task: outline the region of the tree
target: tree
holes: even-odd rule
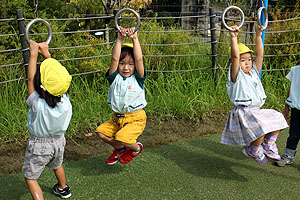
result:
[[[120,9],[127,7],[134,8],[132,9],[138,10],[142,8],[145,8],[146,5],[151,3],[153,1],[151,0],[71,0],[70,2],[70,6],[72,6],[77,12],[81,14],[83,13],[87,13],[87,10],[89,10],[89,13],[94,14],[98,13],[107,14],[105,15],[113,14],[113,10],[117,8]]]

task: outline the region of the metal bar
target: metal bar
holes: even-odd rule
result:
[[[24,64],[22,63],[14,63],[12,64],[0,65],[0,68],[5,67],[7,67],[19,65]]]
[[[261,7],[265,7],[267,10],[268,4],[268,0],[260,0],[260,5]],[[265,25],[264,24],[265,20],[266,16],[265,17],[264,12],[262,12],[261,19],[261,24]],[[262,33],[262,36],[261,36],[263,44],[264,46],[265,34],[265,29]],[[260,80],[261,78],[262,70],[261,72],[260,70],[259,75]]]
[[[186,54],[184,55],[145,55],[142,57],[146,57],[144,58],[149,57],[185,57],[192,56],[190,57],[195,56],[206,56],[210,54]]]
[[[199,29],[187,30],[173,31],[137,31],[140,33],[173,33],[188,32],[192,32],[203,31],[207,31],[211,29],[209,28],[205,29]]]
[[[0,53],[4,53],[9,52],[18,51],[22,49],[20,48],[16,49],[11,49],[5,50],[1,50]]]
[[[65,49],[69,49],[82,48],[96,46],[105,45],[114,43],[112,42],[108,42],[110,43],[104,42],[106,43],[102,43],[89,45],[76,46],[62,47],[49,48],[49,50],[54,50]]]
[[[11,18],[9,19],[0,19],[0,22],[7,21],[13,21],[17,19],[15,18]]]
[[[22,49],[23,57],[25,68],[26,76],[27,74],[27,65],[29,61],[30,54],[28,46],[28,43],[26,42],[25,31],[24,18],[23,13],[21,9],[18,9],[17,12],[18,25],[19,29],[21,45]]]
[[[207,15],[200,15],[196,16],[187,16],[173,17],[142,17],[140,18],[144,20],[149,19],[172,19],[187,18],[204,18],[209,16]]]
[[[46,19],[44,20],[51,21],[66,21],[70,20],[75,21],[83,20],[92,19],[101,19],[114,18],[114,16],[112,15],[108,15],[110,16],[93,17],[89,17],[75,18],[67,18],[51,19]],[[25,19],[26,21],[30,21],[34,19]]]
[[[15,33],[16,34],[8,34],[0,35],[0,37],[12,36],[19,35]]]
[[[216,68],[214,72],[215,78],[214,76],[215,87],[217,86],[218,74],[217,56],[217,40],[216,36],[215,17],[215,12],[213,8],[209,8],[209,13],[211,17],[210,16],[210,21],[211,39],[211,47],[212,63],[212,67],[213,69]]]

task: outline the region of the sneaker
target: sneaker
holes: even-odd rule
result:
[[[126,151],[128,150],[126,148],[125,150],[120,152],[121,151],[117,151],[115,148],[113,152],[106,161],[106,164],[111,165],[112,165],[118,162],[120,156]]]
[[[250,146],[244,146],[242,150],[243,153],[247,156],[254,159],[255,160],[257,161],[255,162],[262,163],[266,163],[268,160],[266,156],[264,154],[261,148],[261,145],[260,148],[257,152],[254,153],[256,154],[252,154],[250,151]]]
[[[286,165],[289,165],[293,163],[294,156],[289,156],[286,154],[284,154],[282,155],[280,160],[276,162],[278,166],[282,167]]]
[[[278,154],[278,150],[276,144],[277,143],[270,144],[266,144],[265,141],[262,145],[263,149],[263,152],[267,157],[272,159],[278,161],[281,159],[280,155]]]
[[[143,149],[143,147],[142,143],[138,142],[137,144],[140,146],[140,150],[137,154],[134,152],[130,150],[126,151],[125,153],[120,156],[119,161],[124,164],[127,164],[132,161],[133,158],[139,156],[141,153]]]
[[[64,199],[71,197],[70,188],[66,183],[66,187],[65,188],[61,190],[60,188],[59,190],[59,185],[57,184],[55,185],[54,185],[53,189],[53,193],[59,196]]]

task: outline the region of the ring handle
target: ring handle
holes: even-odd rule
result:
[[[260,28],[263,26],[264,26],[265,30],[267,28],[268,24],[268,13],[266,8],[264,7],[260,7],[257,14],[257,27]],[[264,14],[265,20],[264,25],[261,24],[261,15],[262,17],[261,13],[264,12]]]
[[[225,16],[227,12],[231,9],[238,10],[240,13],[242,17],[241,23],[238,26],[239,30],[241,28],[244,22],[245,18],[243,11],[241,10],[242,9],[236,6],[230,6],[226,8],[225,8],[222,14],[222,22],[227,30],[234,31],[235,31],[235,30],[231,28],[231,27],[226,24],[225,20]]]
[[[32,20],[26,25],[25,30],[25,35],[28,42],[29,43],[30,43],[29,32],[30,29],[32,25],[36,22],[41,22],[45,25],[46,25],[48,32],[48,37],[46,41],[46,42],[49,46],[49,44],[52,38],[52,30],[50,24],[45,20],[40,18],[36,18]]]
[[[137,19],[137,23],[134,30],[135,33],[138,29],[141,23],[140,22],[140,17],[138,13],[134,10],[130,8],[125,8],[120,10],[116,13],[115,20],[115,24],[119,32],[121,32],[120,30],[120,26],[118,24],[118,19],[121,13],[126,12],[124,11],[129,11],[133,13],[136,17]]]

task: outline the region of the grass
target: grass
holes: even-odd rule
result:
[[[150,55],[175,55],[210,54],[210,44],[203,45],[203,39],[200,33],[190,34],[179,32],[183,29],[176,23],[167,28],[160,25],[158,20],[145,20],[141,26],[140,30],[159,31],[155,33],[139,32],[140,44],[175,44],[164,46],[151,45],[142,46],[145,57],[144,62],[146,70],[172,71],[181,70],[195,70],[190,72],[156,73],[148,73],[145,84],[147,105],[145,109],[147,115],[162,121],[166,118],[180,118],[186,120],[200,121],[216,112],[223,115],[213,116],[218,117],[227,114],[232,106],[228,98],[226,89],[227,67],[228,57],[218,56],[219,70],[217,88],[215,86],[213,73],[211,69],[205,70],[200,69],[211,66],[211,56],[190,56],[146,57]],[[78,137],[83,137],[86,133],[93,132],[97,124],[109,119],[112,111],[107,104],[107,95],[109,84],[103,79],[104,71],[96,74],[73,77],[70,92],[71,102],[73,106],[73,116],[68,130],[66,134],[69,138]],[[28,108],[25,103],[27,96],[26,82],[22,80],[18,82],[0,84],[0,138],[0,145],[4,143],[17,143],[27,138],[29,133],[26,127]],[[264,107],[282,110],[289,84],[285,77],[287,71],[263,72],[263,84],[268,98]],[[110,62],[110,56],[101,58],[69,61],[62,62],[71,74],[89,71],[106,69]],[[92,56],[106,55],[111,53],[112,44],[108,50],[103,46],[95,46],[82,49],[69,49],[51,50],[52,56],[57,59],[65,59]],[[91,34],[81,33],[83,34],[57,36],[51,44],[55,47],[94,44],[102,43]],[[16,66],[11,68],[4,68],[0,70],[0,80],[10,80],[24,75],[23,66]],[[57,22],[52,25],[54,31],[60,31],[70,25],[63,22]],[[222,54],[226,54],[228,47],[220,44],[218,52]],[[278,62],[272,65],[266,64],[263,69],[278,69]],[[14,54],[1,59],[16,58]],[[270,63],[273,59],[265,58],[266,63]],[[190,45],[175,45],[177,44],[194,43]]]
[[[123,165],[119,163],[113,166],[108,166],[104,164],[108,155],[95,157],[83,160],[66,162],[64,164],[68,182],[71,186],[73,199],[145,199],[149,200],[176,199],[266,199],[298,199],[299,193],[294,189],[298,188],[300,175],[300,160],[297,156],[293,165],[280,168],[273,165],[273,161],[263,164],[259,164],[243,155],[241,151],[241,147],[224,145],[219,143],[220,138],[220,134],[206,136],[197,139],[178,142],[149,148],[145,148],[141,156],[137,157],[133,162],[127,165]],[[30,195],[27,190],[22,173],[0,176],[0,182],[6,187],[1,187],[0,192],[0,199],[19,199],[21,200],[30,199]],[[39,182],[44,192],[45,199],[61,199],[51,194],[51,188],[56,182],[53,172],[47,168],[40,177]],[[277,143],[280,152],[283,152],[288,134],[287,128],[280,135]]]
[[[227,95],[225,84],[227,70],[220,71],[219,76],[219,82],[217,87],[214,86],[214,79],[210,69],[200,71],[173,73],[148,73],[148,77],[145,83],[147,105],[145,109],[148,116],[152,116],[159,120],[170,118],[177,118],[196,121],[201,118],[205,118],[215,112],[227,114],[232,107]],[[93,132],[97,125],[97,123],[101,123],[110,118],[112,112],[110,108],[107,104],[107,94],[109,86],[108,81],[103,80],[103,72],[97,74],[73,77],[70,89],[70,98],[73,108],[73,114],[71,122],[66,134],[69,138],[76,137],[83,137],[85,133]],[[14,143],[26,139],[29,133],[26,127],[28,107],[25,102],[27,97],[26,81],[22,80],[17,83],[7,83],[0,86],[0,103],[0,143]],[[271,108],[279,110],[283,110],[284,102],[289,83],[280,72],[263,72],[263,84],[268,97],[264,108]],[[272,87],[277,84],[279,87]]]

